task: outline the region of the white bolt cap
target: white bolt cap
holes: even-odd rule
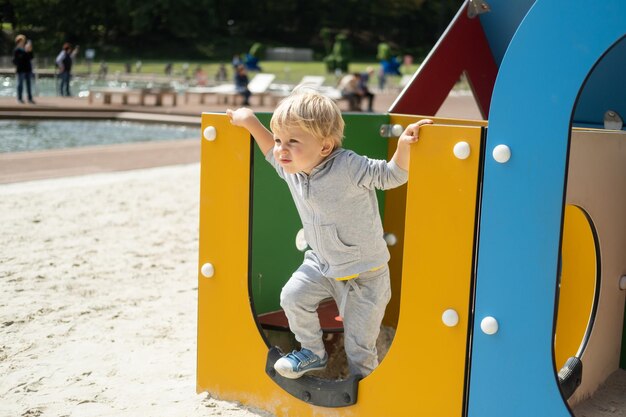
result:
[[[387,246],[393,246],[397,244],[397,238],[395,234],[391,233],[385,233],[384,235],[384,239],[386,242]]]
[[[211,126],[208,126],[204,129],[203,134],[204,138],[209,141],[214,141],[216,138],[216,131],[215,127]]]
[[[453,309],[448,309],[443,312],[442,316],[442,320],[445,325],[449,327],[453,327],[457,325],[459,321],[459,317],[457,312]]]
[[[624,276],[621,276],[619,282],[619,286],[620,290],[626,290],[626,275],[622,275]]]
[[[212,278],[214,274],[215,270],[213,265],[210,263],[206,263],[202,265],[201,269],[201,273],[204,277],[208,278]]]
[[[482,319],[481,324],[480,324],[482,332],[488,335],[492,335],[498,332],[499,326],[497,321],[494,317],[488,316]]]
[[[295,244],[297,249],[300,251],[304,252],[308,248],[308,244],[305,238],[304,233],[304,229],[300,229],[297,233],[295,240]]]
[[[392,128],[391,132],[394,137],[400,137],[404,130],[404,128],[403,126],[399,124],[396,124],[392,126]]]
[[[497,162],[501,163],[505,163],[509,160],[511,156],[511,152],[510,148],[506,145],[501,144],[499,145],[498,145],[494,148],[492,153],[493,157]]]
[[[454,155],[459,159],[463,160],[468,158],[470,154],[470,144],[464,141],[461,141],[454,145],[453,151]]]

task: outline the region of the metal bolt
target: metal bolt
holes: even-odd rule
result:
[[[510,148],[506,145],[502,144],[496,146],[493,150],[492,155],[495,160],[500,163],[507,163],[511,156],[511,152]]]
[[[498,332],[499,328],[499,325],[497,320],[494,317],[488,316],[482,319],[481,324],[480,324],[482,332],[488,335],[492,335]]]
[[[449,327],[454,327],[458,324],[459,320],[459,317],[457,312],[453,309],[448,309],[443,312],[442,316],[442,320],[445,325]]]
[[[210,263],[206,263],[202,265],[201,269],[201,273],[204,277],[208,278],[212,278],[214,274],[215,270],[214,266]]]
[[[203,134],[204,138],[209,141],[214,141],[216,138],[216,132],[217,134],[215,127],[211,126],[208,126],[204,129]]]
[[[470,154],[470,146],[467,142],[463,141],[456,143],[453,149],[453,152],[455,156],[459,159],[463,160],[468,158]]]

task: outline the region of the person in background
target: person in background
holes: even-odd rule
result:
[[[57,57],[55,61],[59,71],[58,75],[59,79],[59,96],[71,96],[70,89],[71,72],[73,63],[73,61],[79,50],[79,45],[73,48],[71,44],[66,42],[63,46],[62,50]]]
[[[105,80],[107,76],[108,72],[108,66],[103,60],[100,64],[100,66],[98,72],[98,80]]]
[[[388,75],[397,76],[401,76],[402,74],[400,71],[401,61],[396,57],[391,57],[388,59],[381,61],[381,66],[379,76],[379,87],[380,91],[383,91],[385,87],[386,81]]]
[[[243,64],[243,62],[240,55],[238,54],[234,54],[232,59],[231,63],[234,69],[236,70],[238,66]]]
[[[243,64],[241,64],[236,67],[236,70],[234,79],[236,92],[243,97],[244,101],[242,105],[246,106],[250,106],[249,100],[251,93],[248,87],[249,80],[247,74],[246,70]]]
[[[195,82],[197,86],[207,86],[208,84],[208,78],[206,74],[200,65],[198,65],[194,71],[194,76]]]
[[[228,77],[226,67],[224,63],[220,63],[218,70],[215,76],[215,81],[219,82],[223,82],[227,81]]]
[[[17,81],[17,101],[24,104],[23,95],[23,87],[25,83],[29,103],[35,104],[32,95],[31,83],[32,75],[32,64],[31,62],[33,58],[32,43],[29,39],[27,42],[25,35],[20,34],[15,38],[16,46],[14,50],[13,63],[16,67]]]
[[[374,73],[374,69],[371,67],[367,67],[365,72],[361,73],[358,82],[358,94],[362,97],[367,98],[368,102],[368,107],[367,112],[373,112],[373,106],[374,94],[370,91],[368,86],[368,82]]]
[[[338,88],[341,92],[342,98],[344,98],[349,102],[349,111],[360,111],[360,103],[361,97],[359,93],[360,75],[359,73],[349,73],[342,77],[339,83]]]

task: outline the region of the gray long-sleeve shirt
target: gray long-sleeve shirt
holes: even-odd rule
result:
[[[384,265],[390,257],[383,235],[382,224],[379,213],[375,189],[391,189],[404,184],[408,179],[408,173],[392,161],[377,160],[358,155],[352,151],[341,148],[336,150],[314,169],[309,176],[304,173],[289,174],[285,172],[273,156],[272,148],[266,155],[266,159],[274,166],[281,178],[285,179],[292,195],[302,222],[306,241],[320,262],[321,271],[325,276],[339,279],[364,272]]]

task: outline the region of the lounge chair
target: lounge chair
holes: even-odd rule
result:
[[[217,103],[223,103],[227,104],[230,98],[232,98],[234,104],[236,104],[236,100],[241,97],[235,88],[235,84],[224,84],[216,87],[198,87],[190,88],[185,91],[185,102],[188,102],[189,96],[192,95],[200,95],[200,103],[204,103],[205,96],[210,95],[216,96]],[[268,88],[275,78],[275,74],[263,73],[258,73],[249,81],[248,88],[254,97],[258,97],[258,104],[263,106],[264,102],[265,96],[269,94]]]
[[[270,85],[270,95],[272,98],[274,106],[281,100],[286,97],[292,92],[295,87],[305,85],[311,87],[316,90],[320,90],[324,83],[326,78],[323,76],[304,76],[301,80],[297,85],[285,84],[274,84]]]

